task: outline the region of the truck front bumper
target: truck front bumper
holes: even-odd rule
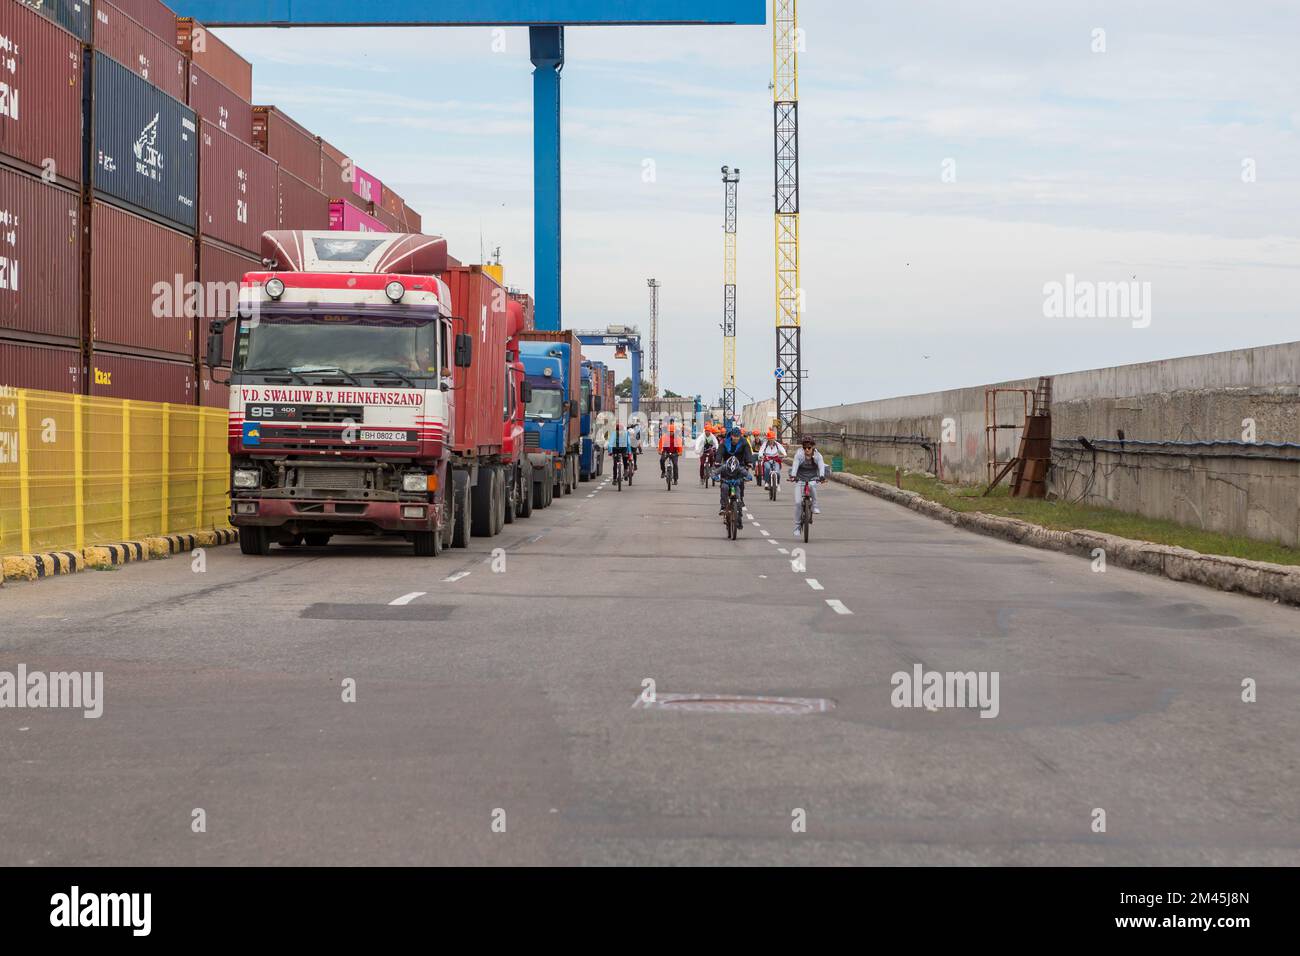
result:
[[[236,497],[231,504],[231,523],[237,527],[275,527],[297,532],[328,529],[337,533],[362,532],[373,530],[400,532],[435,531],[438,505],[429,501],[364,501],[333,499]]]

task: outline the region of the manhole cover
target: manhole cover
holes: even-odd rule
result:
[[[754,714],[801,715],[826,712],[834,708],[834,702],[830,699],[754,696],[719,694],[657,694],[652,702],[639,696],[633,705],[633,709],[655,709],[692,712]]]

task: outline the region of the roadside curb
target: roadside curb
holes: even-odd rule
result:
[[[910,492],[870,479],[845,473],[833,473],[832,480],[903,506],[929,517],[967,530],[1019,544],[1092,558],[1094,549],[1104,549],[1106,563],[1231,592],[1237,592],[1300,606],[1300,567],[1206,554],[1179,547],[1164,545],[1085,530],[1060,531],[1045,528],[1018,519],[973,512],[959,512]]]
[[[139,540],[86,547],[81,553],[71,550],[10,556],[0,559],[0,585],[5,580],[37,580],[52,576],[77,573],[86,569],[103,569],[140,561],[159,559],[205,547],[221,546],[238,541],[238,529],[211,529],[192,533],[152,536]]]

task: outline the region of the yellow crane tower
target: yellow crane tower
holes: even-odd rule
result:
[[[775,149],[776,385],[778,431],[783,441],[796,440],[801,431],[801,340],[802,291],[800,280],[798,126],[798,45],[797,0],[773,0],[773,80]]]

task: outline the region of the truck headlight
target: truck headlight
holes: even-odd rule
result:
[[[408,492],[426,492],[428,489],[428,476],[423,473],[405,473],[402,480],[403,491]]]
[[[233,473],[233,484],[235,488],[252,489],[260,486],[260,471],[252,469],[235,469]]]

